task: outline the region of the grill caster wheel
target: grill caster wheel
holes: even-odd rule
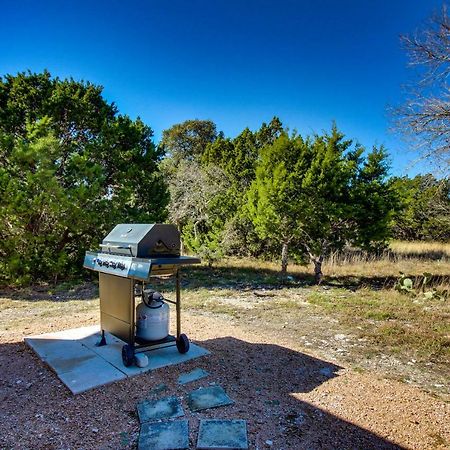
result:
[[[188,352],[190,345],[188,337],[184,334],[181,334],[178,339],[177,337],[176,343],[177,348],[179,352],[179,353],[183,354]]]
[[[125,367],[127,367],[131,366],[134,362],[134,348],[127,344],[122,347],[122,360]]]

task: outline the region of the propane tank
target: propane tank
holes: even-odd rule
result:
[[[165,303],[162,295],[149,289],[145,289],[142,294],[142,301],[136,308],[136,337],[149,341],[155,341],[163,339],[167,337],[169,333],[169,306]]]

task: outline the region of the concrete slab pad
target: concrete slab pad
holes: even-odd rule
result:
[[[248,449],[247,428],[246,420],[200,420],[200,424],[197,445],[197,449]]]
[[[184,354],[180,354],[175,346],[153,350],[145,353],[149,359],[149,365],[146,369],[151,370],[164,367],[181,363],[186,362],[192,359],[209,354],[209,351],[191,342],[189,352]]]
[[[182,417],[185,414],[179,400],[177,397],[167,397],[162,399],[152,400],[144,400],[137,405],[139,419],[141,423],[163,419]]]
[[[142,424],[138,442],[138,450],[169,450],[188,449],[189,445],[189,441],[188,420],[178,420],[176,421],[171,421],[152,423],[146,423]]]
[[[175,347],[162,348],[144,353],[149,357],[149,365],[143,369],[135,366],[125,367],[122,362],[121,351],[124,342],[106,332],[106,338],[108,345],[100,347],[95,346],[100,337],[100,331],[98,326],[91,326],[34,336],[26,337],[25,341],[38,355],[44,361],[52,368],[73,393],[77,393],[151,370],[158,368],[181,363],[210,353],[206,350],[192,343],[188,353],[180,354]],[[83,369],[89,376],[83,375]]]
[[[101,358],[94,355],[94,358],[81,362],[71,370],[63,373],[57,373],[58,376],[65,385],[70,389],[73,394],[77,394],[82,392],[126,378],[125,374]]]
[[[175,346],[152,350],[145,353],[149,359],[149,365],[143,368],[135,366],[125,367],[122,362],[121,351],[124,342],[106,332],[106,340],[108,344],[105,346],[98,347],[95,345],[100,337],[100,331],[88,336],[81,340],[82,344],[89,348],[104,359],[120,369],[129,376],[134,375],[159,368],[181,363],[202,356],[209,354],[208,350],[191,343],[189,352],[185,354],[180,354]]]
[[[181,374],[178,378],[178,383],[182,385],[186,384],[190,382],[196,381],[209,375],[210,374],[206,371],[200,368],[196,368],[190,372]]]
[[[190,393],[189,393],[187,401],[188,401],[188,405],[191,411],[198,411],[206,409],[229,405],[234,403],[233,401],[220,386],[210,386],[212,387],[200,388]]]
[[[35,337],[25,338],[25,342],[44,360],[51,359],[69,354],[77,354],[85,349],[79,342],[70,340],[56,339],[52,337],[38,336],[40,337]]]

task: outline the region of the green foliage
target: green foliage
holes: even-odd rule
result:
[[[409,293],[415,293],[415,292],[412,279],[408,277],[403,273],[401,273],[401,275],[394,288],[400,292]]]
[[[430,288],[430,282],[433,274],[427,272],[423,273],[423,275],[420,281],[416,283],[418,286],[414,288],[414,283],[412,279],[408,277],[402,272],[400,272],[400,277],[394,287],[398,291],[415,297],[419,295],[423,295],[423,299],[427,300],[445,298],[449,294],[444,290],[439,290],[435,288]]]
[[[403,240],[421,240],[448,241],[450,238],[450,180],[437,180],[432,174],[426,175],[418,175],[412,179],[405,177],[400,178],[396,177],[392,178],[390,182],[392,187],[397,194],[399,206],[395,215],[394,237]]]
[[[200,230],[192,222],[188,222],[186,226],[183,229],[182,238],[184,243],[188,250],[199,256],[199,257],[211,267],[213,263],[219,261],[224,255],[221,243],[221,234],[220,230],[208,229]]]
[[[151,141],[152,131],[138,119],[134,121],[118,114],[114,105],[106,102],[101,95],[102,88],[88,83],[52,78],[48,72],[40,74],[24,73],[0,79],[0,249],[2,282],[25,283],[36,280],[46,280],[69,275],[80,270],[84,251],[97,245],[114,224],[121,221],[152,222],[164,219],[168,195],[157,165],[161,156]]]
[[[257,256],[270,257],[274,255],[274,243],[269,239],[262,241],[256,232],[253,224],[245,212],[246,202],[246,193],[255,178],[255,172],[260,153],[262,148],[273,143],[280,135],[283,129],[280,120],[274,117],[269,124],[263,123],[260,129],[254,132],[246,128],[235,139],[220,137],[214,142],[208,145],[202,157],[202,166],[206,171],[210,166],[221,168],[228,184],[227,192],[224,192],[217,204],[220,219],[216,222],[216,226],[222,228],[222,244],[224,252],[235,255],[246,256]]]
[[[188,120],[180,124],[176,124],[170,128],[163,131],[162,139],[160,145],[163,150],[170,155],[172,160],[176,165],[183,160],[187,160],[191,161],[200,159],[208,144],[214,142],[219,135],[216,130],[216,126],[211,120],[196,120]]]
[[[297,254],[309,256],[316,266],[316,274],[320,281],[322,257],[351,243],[372,247],[383,245],[389,234],[389,225],[393,196],[385,181],[386,173],[385,153],[383,149],[374,149],[366,159],[362,159],[363,149],[359,147],[351,148],[351,141],[345,141],[343,136],[334,125],[331,133],[305,140],[300,136],[283,133],[273,144],[262,149],[255,179],[248,193],[247,211],[259,236],[263,239],[270,238],[286,248],[290,244]]]

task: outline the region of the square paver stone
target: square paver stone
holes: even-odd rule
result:
[[[182,385],[186,384],[190,382],[196,381],[209,375],[210,374],[206,371],[200,368],[196,368],[190,372],[181,374],[178,378],[178,383]]]
[[[169,450],[188,449],[189,443],[188,420],[178,420],[176,421],[171,421],[151,423],[146,423],[142,424],[138,442],[138,450]]]
[[[248,449],[247,430],[246,420],[200,420],[200,424],[197,445],[197,449]]]
[[[162,399],[150,400],[146,400],[138,404],[137,407],[139,418],[141,423],[163,419],[179,417],[185,415],[179,400],[177,397],[167,397]]]
[[[191,411],[198,411],[211,408],[229,405],[234,403],[221,386],[211,386],[213,387],[200,388],[192,392],[188,395],[188,404]]]

